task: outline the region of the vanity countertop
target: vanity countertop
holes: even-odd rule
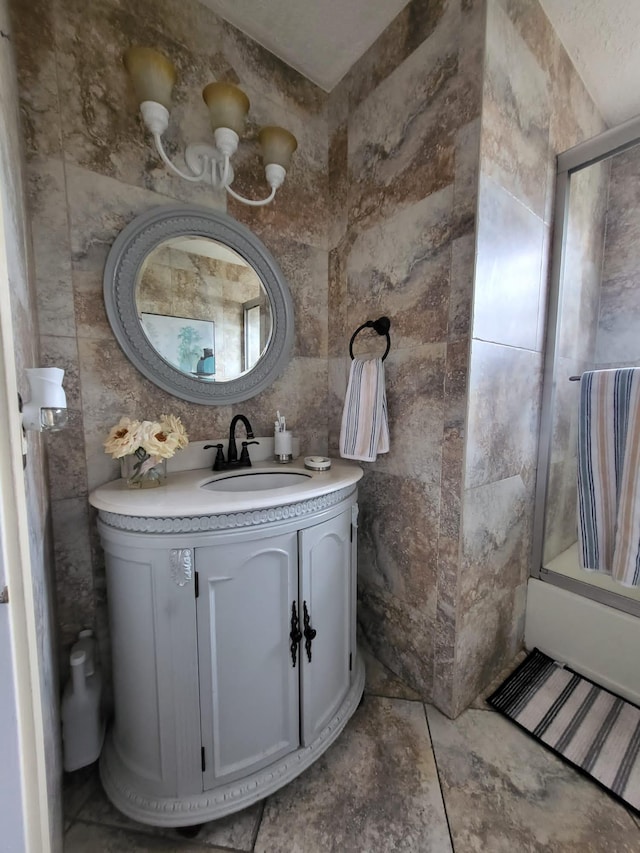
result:
[[[257,510],[315,498],[357,483],[364,473],[357,463],[333,459],[330,470],[321,472],[305,469],[303,457],[286,464],[278,464],[270,461],[254,462],[251,468],[214,472],[207,468],[169,473],[165,485],[150,489],[129,489],[123,479],[109,482],[95,489],[89,496],[90,503],[99,510],[130,516],[155,517],[185,517]],[[214,491],[203,487],[215,481],[262,473],[267,474],[305,474],[292,485],[266,489],[239,491]]]

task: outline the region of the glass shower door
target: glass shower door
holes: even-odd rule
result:
[[[556,225],[556,246],[561,245],[560,255],[553,258],[552,292],[550,298],[536,514],[536,540],[533,575],[617,607],[640,614],[640,589],[623,587],[601,572],[587,572],[579,566],[577,535],[577,441],[581,374],[588,370],[640,366],[640,145],[627,143],[623,150],[615,138],[613,149],[597,157],[586,155],[582,163],[574,161],[571,167],[562,169],[564,155],[560,156],[558,182],[559,202],[557,216],[563,220]]]

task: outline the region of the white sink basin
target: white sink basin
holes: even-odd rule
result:
[[[314,499],[357,484],[363,474],[362,469],[354,463],[335,458],[329,470],[318,472],[304,468],[301,459],[287,465],[278,464],[270,460],[255,460],[252,467],[214,472],[209,468],[198,468],[170,472],[164,485],[155,489],[136,490],[127,488],[126,481],[120,480],[111,481],[99,487],[91,493],[91,504],[101,511],[139,518],[185,518],[260,510]]]
[[[289,471],[283,472],[271,472],[249,471],[245,473],[237,473],[215,479],[202,485],[201,488],[211,491],[228,492],[248,492],[269,490],[289,487],[299,484],[312,477],[312,475],[300,472]]]

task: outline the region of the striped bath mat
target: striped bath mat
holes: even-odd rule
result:
[[[640,812],[640,708],[596,685],[535,649],[487,701],[490,705],[523,728],[548,748],[593,779],[635,810]]]

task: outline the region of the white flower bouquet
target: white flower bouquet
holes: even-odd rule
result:
[[[139,421],[124,417],[111,429],[104,443],[105,452],[109,454],[115,459],[127,460],[128,457],[135,457],[130,475],[127,478],[128,485],[137,488],[160,485],[165,476],[160,467],[165,460],[172,457],[178,449],[188,446],[188,436],[179,418],[172,415],[161,414],[159,421]]]

